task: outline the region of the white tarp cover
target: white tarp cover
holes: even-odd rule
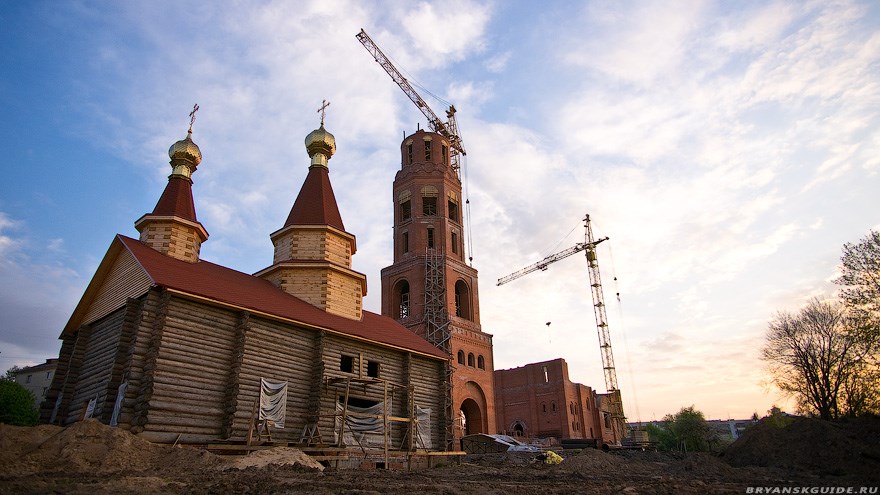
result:
[[[280,428],[284,428],[286,406],[287,400],[288,381],[279,382],[261,378],[260,406],[259,417],[260,421],[268,420],[273,422],[275,427]]]
[[[128,383],[127,381],[123,381],[118,388],[117,395],[109,425],[112,427],[118,426],[118,420]]]
[[[83,416],[83,419],[87,419],[92,417],[97,403],[97,395],[96,397],[90,400],[87,405],[86,410]]]
[[[423,408],[417,405],[416,404],[417,420],[417,440],[416,442],[417,448],[428,449],[433,449],[433,445],[431,433],[431,418],[432,408]]]
[[[383,426],[382,416],[385,410],[381,402],[373,406],[365,407],[348,406],[349,413],[354,413],[374,415],[380,417],[366,417],[354,416],[350,414],[346,416],[346,423],[343,434],[343,444],[349,446],[360,445],[366,447],[375,447],[384,445]],[[334,441],[338,441],[338,435],[342,420],[343,404],[336,402],[336,408],[337,414],[334,431]],[[388,403],[389,411],[392,407],[390,397]]]

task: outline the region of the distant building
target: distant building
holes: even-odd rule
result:
[[[496,420],[499,430],[508,435],[529,440],[544,439],[595,439],[598,445],[619,443],[623,432],[616,432],[607,394],[598,394],[590,387],[569,380],[567,363],[561,358],[553,360],[529,364],[521,367],[494,371]]]
[[[47,359],[45,363],[29,367],[24,368],[16,372],[15,377],[15,381],[32,393],[35,399],[35,405],[38,409],[40,405],[45,398],[54,377],[57,366],[58,358]]]
[[[757,423],[758,421],[751,419],[740,420],[732,419],[726,420],[707,420],[706,423],[709,429],[720,439],[726,439],[730,441],[734,441],[740,437],[746,429]],[[630,429],[650,425],[660,428],[665,428],[665,421],[652,421],[648,422],[643,422],[639,423],[635,422],[626,424]]]

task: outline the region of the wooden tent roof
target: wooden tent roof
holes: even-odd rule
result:
[[[311,166],[305,180],[286,221],[284,227],[295,225],[328,225],[345,232],[344,227],[329,177],[329,171],[326,167]]]

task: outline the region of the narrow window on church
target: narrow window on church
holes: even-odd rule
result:
[[[409,316],[410,298],[410,293],[408,281],[403,280],[397,284],[398,304],[398,319],[402,320],[407,318]]]
[[[431,160],[431,141],[426,140],[425,142],[424,140],[425,148],[425,160]]]
[[[376,361],[368,361],[367,366],[367,374],[369,377],[378,378],[380,375],[380,363]]]
[[[458,214],[458,204],[449,199],[448,204],[448,218],[454,221],[457,222],[459,221]]]
[[[402,252],[404,253],[408,253],[409,251],[408,232],[403,232],[402,237]]]
[[[479,354],[477,361],[477,367],[482,370],[485,370],[485,360],[484,356],[480,355]]]
[[[544,405],[542,402],[542,412],[545,413],[547,412],[547,408],[545,403]]]
[[[433,249],[434,247],[434,229],[430,227],[427,230],[427,247]]]
[[[455,302],[455,315],[458,317],[462,317],[462,315],[461,294],[457,291],[456,291],[454,296]]]
[[[443,164],[446,165],[448,161],[448,147],[445,145],[441,145],[442,161]]]
[[[459,350],[457,354],[457,359],[458,363],[464,365],[465,363],[465,354],[463,350]]]
[[[437,216],[437,197],[423,197],[423,214],[426,216]]]
[[[413,149],[412,142],[411,142],[407,144],[408,163],[412,164],[413,158]]]
[[[475,366],[475,357],[473,353],[469,353],[467,358],[468,362],[468,366],[473,367]]]
[[[455,254],[459,253],[458,252],[458,236],[456,232],[452,232],[451,235],[452,252]]]
[[[554,402],[551,404],[552,408],[552,412],[556,413],[557,409],[555,402]]]
[[[341,356],[340,369],[341,371],[350,373],[354,371],[353,370],[354,356],[343,355]]]
[[[547,366],[543,366],[543,372],[545,383],[548,383],[549,381],[549,377],[548,370]]]
[[[400,213],[401,221],[407,220],[411,218],[411,200],[404,200],[400,205]]]

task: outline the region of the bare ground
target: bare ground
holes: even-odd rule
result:
[[[65,428],[46,426],[24,428],[0,425],[0,494],[60,493],[83,494],[150,493],[186,494],[205,493],[303,493],[332,494],[415,493],[436,494],[537,494],[588,493],[659,494],[746,493],[746,487],[770,487],[839,486],[866,487],[880,485],[880,419],[866,417],[855,422],[823,423],[804,419],[782,428],[760,424],[727,449],[721,457],[703,453],[679,454],[634,451],[604,452],[592,449],[563,452],[564,461],[557,466],[534,462],[534,454],[489,454],[468,456],[463,463],[410,472],[391,470],[327,470],[295,448],[277,448],[243,457],[221,457],[200,450],[151,444],[126,432],[90,420]]]

